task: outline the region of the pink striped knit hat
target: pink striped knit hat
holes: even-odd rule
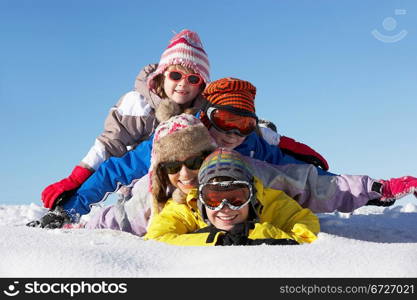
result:
[[[162,54],[157,68],[154,73],[150,75],[147,82],[148,86],[152,91],[155,88],[153,79],[158,75],[164,72],[169,66],[178,64],[192,69],[201,76],[206,84],[210,81],[209,75],[210,67],[208,57],[205,51],[204,51],[202,43],[197,33],[184,28],[180,33],[177,34],[171,39],[167,48]]]

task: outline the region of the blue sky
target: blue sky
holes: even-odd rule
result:
[[[135,76],[144,65],[158,61],[173,32],[186,28],[198,32],[210,58],[212,80],[232,76],[250,81],[257,87],[256,107],[259,116],[274,121],[282,134],[308,144],[327,158],[333,172],[347,174],[366,174],[376,178],[398,177],[404,175],[417,175],[417,3],[413,1],[277,1],[136,1],[40,0],[36,1],[0,0],[0,96],[2,115],[0,121],[3,137],[0,150],[1,164],[0,179],[3,184],[0,204],[40,204],[40,194],[45,186],[67,176],[75,165],[83,158],[101,130],[108,111],[124,93],[132,89]],[[372,34],[374,29],[385,36],[381,41]],[[397,41],[389,43],[394,37],[402,37]]]

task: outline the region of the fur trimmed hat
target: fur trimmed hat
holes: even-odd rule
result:
[[[150,189],[156,201],[159,195],[167,193],[167,185],[163,183],[167,181],[167,176],[161,173],[158,168],[161,162],[163,162],[179,160],[206,152],[211,152],[216,148],[216,144],[210,135],[207,129],[199,119],[190,114],[185,113],[172,117],[168,120],[159,124],[155,131],[152,151],[150,173],[151,171],[151,184]]]
[[[178,64],[192,69],[201,76],[206,84],[210,81],[209,73],[210,71],[209,59],[204,49],[201,41],[197,33],[184,28],[180,33],[177,34],[171,39],[167,48],[162,54],[157,68],[154,73],[150,75],[147,82],[148,86],[152,91],[155,88],[153,79],[158,75],[163,73],[169,66]]]

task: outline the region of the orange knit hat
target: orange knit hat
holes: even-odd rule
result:
[[[231,108],[235,108],[239,110],[245,110],[252,113],[255,113],[255,108],[254,101],[256,94],[256,89],[250,82],[234,78],[228,77],[230,78],[224,78],[214,81],[207,85],[207,86],[203,92],[203,96],[214,106],[227,106]]]
[[[229,78],[224,78],[214,81],[207,85],[202,94],[207,101],[206,106],[200,117],[203,123],[208,127],[210,127],[210,123],[207,118],[205,112],[207,108],[212,106],[224,109],[243,116],[252,116],[256,118],[254,101],[256,94],[256,87],[249,82],[235,78],[227,77]]]

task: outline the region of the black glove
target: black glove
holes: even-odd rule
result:
[[[278,132],[277,130],[277,126],[271,121],[263,119],[258,119],[258,124],[261,128],[262,127],[268,128],[272,130],[276,133]]]
[[[248,241],[247,245],[260,245],[264,244],[269,245],[296,245],[300,244],[296,241],[292,239],[277,239],[269,238],[267,239],[257,239],[251,240],[253,239],[248,239]]]
[[[69,217],[65,211],[61,206],[57,206],[52,210],[51,210],[46,214],[39,220],[35,220],[30,222],[26,224],[26,226],[33,227],[37,227],[51,229],[62,228],[64,224],[72,223]]]
[[[383,201],[380,199],[371,199],[373,200],[369,200],[366,204],[367,205],[381,206],[386,207],[393,205],[396,201],[396,199],[391,199],[387,201]]]
[[[60,194],[57,198],[54,204],[51,209],[52,210],[53,210],[57,207],[61,205],[60,204],[64,203],[69,199],[77,192],[78,189],[79,188],[67,191],[66,191]]]
[[[254,225],[250,222],[245,222],[243,223],[235,224],[231,230],[220,236],[215,246],[219,245],[223,246],[238,245],[248,245],[248,237],[249,228],[250,230],[253,226]]]

